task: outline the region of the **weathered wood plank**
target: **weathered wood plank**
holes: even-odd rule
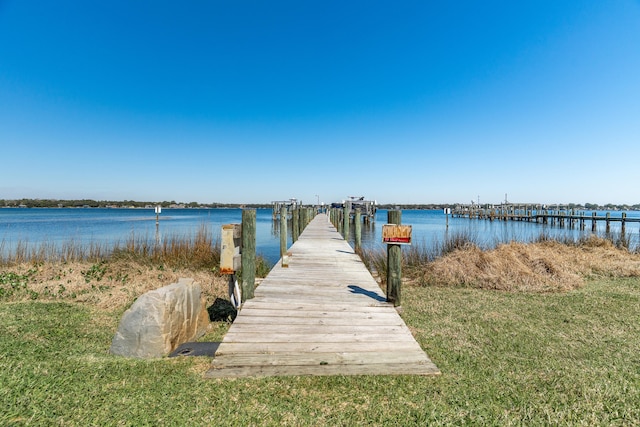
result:
[[[366,340],[359,336],[343,337],[346,339],[339,341],[333,336],[329,337],[330,341],[322,341],[322,336],[317,342],[306,337],[296,336],[291,338],[282,336],[283,342],[267,342],[259,341],[228,342],[216,351],[216,358],[220,355],[241,354],[288,354],[293,352],[322,353],[359,352],[386,352],[390,355],[397,353],[403,353],[415,351],[424,354],[418,344],[402,337],[397,341],[381,341],[379,337],[374,337],[375,340]],[[284,341],[296,338],[292,341]]]
[[[412,364],[389,364],[333,365],[329,364],[325,365],[303,366],[294,365],[280,366],[248,366],[227,368],[217,368],[213,367],[204,374],[205,378],[225,378],[248,377],[287,376],[332,376],[341,375],[345,376],[350,375],[419,375],[423,376],[434,375],[438,375],[441,373],[434,363],[414,363]]]
[[[395,309],[392,313],[387,306],[383,305],[361,305],[325,306],[318,304],[316,309],[311,305],[299,306],[291,303],[290,308],[283,308],[282,304],[270,304],[262,301],[260,305],[252,306],[252,309],[240,312],[243,316],[259,316],[265,312],[270,312],[279,316],[302,317],[350,316],[359,316],[374,315],[378,314],[391,316],[395,316]]]
[[[391,314],[382,314],[376,315],[357,313],[360,316],[351,316],[339,317],[326,315],[320,316],[287,316],[277,315],[261,316],[257,315],[252,315],[240,316],[235,320],[234,324],[249,324],[259,331],[261,325],[275,322],[284,324],[295,325],[322,325],[345,326],[398,326],[402,325],[402,320]]]
[[[392,326],[369,325],[365,326],[338,325],[280,324],[269,323],[258,326],[254,324],[239,323],[234,325],[234,333],[241,333],[245,331],[252,332],[256,331],[265,335],[272,334],[308,334],[312,335],[317,333],[328,334],[334,333],[337,334],[351,333],[355,334],[359,333],[378,334],[382,337],[394,334],[407,333],[408,329],[404,324]]]
[[[273,302],[267,302],[260,298],[247,301],[243,306],[242,313],[249,312],[255,308],[261,309],[294,311],[339,312],[376,312],[397,313],[391,304],[385,302],[377,304],[365,305],[360,305],[348,303],[335,303],[326,301],[322,304],[303,302],[291,303],[287,301]]]
[[[380,334],[373,334],[364,332],[347,334],[348,333],[337,333],[315,334],[311,335],[302,333],[278,334],[265,334],[258,332],[237,332],[224,340],[221,344],[230,343],[258,343],[262,344],[287,343],[346,343],[350,342],[357,343],[376,343],[383,342],[387,343],[410,342],[410,338],[404,334],[400,335],[393,335],[386,337]]]
[[[266,365],[264,366],[289,365],[294,364],[298,366],[304,365],[349,364],[377,364],[406,363],[428,363],[429,359],[422,353],[417,351],[404,353],[396,352],[391,354],[387,351],[355,352],[330,352],[326,353],[322,352],[311,353],[307,352],[291,352],[284,354],[259,354],[241,355],[235,354],[230,357],[224,357],[224,355],[217,355],[212,365],[217,368],[224,367],[257,366]]]

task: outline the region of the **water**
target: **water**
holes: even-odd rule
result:
[[[241,209],[166,209],[162,211],[157,235],[154,209],[102,209],[96,208],[78,209],[12,208],[0,210],[0,248],[6,253],[10,252],[18,242],[34,245],[45,243],[59,245],[69,242],[88,244],[112,245],[125,242],[132,237],[141,237],[149,239],[161,239],[173,236],[193,237],[203,225],[212,231],[214,240],[218,238],[222,224],[241,222]],[[413,242],[430,246],[435,241],[443,241],[448,234],[459,233],[467,235],[484,247],[492,247],[499,243],[513,240],[520,241],[530,241],[544,233],[552,237],[566,237],[575,238],[590,234],[591,221],[586,222],[588,231],[581,231],[577,228],[571,229],[554,226],[515,221],[493,221],[458,218],[449,218],[449,229],[445,229],[446,219],[441,210],[403,210],[402,223],[413,225]],[[256,238],[257,252],[273,264],[279,259],[279,225],[273,222],[271,209],[258,209],[256,213]],[[363,246],[370,248],[382,247],[381,238],[382,224],[386,223],[387,212],[381,209],[376,216],[376,221],[370,226],[363,225]],[[627,223],[627,235],[633,247],[638,246],[640,234],[638,223]],[[611,233],[620,233],[620,222],[611,222]],[[598,235],[604,235],[605,223],[598,222]],[[640,218],[640,212],[628,212],[628,218]],[[352,225],[350,241],[353,246],[353,229]],[[611,217],[619,217],[620,213],[614,212]],[[586,212],[585,216],[590,216],[592,212]]]

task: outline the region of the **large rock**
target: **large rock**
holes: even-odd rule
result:
[[[117,331],[113,339],[110,352],[117,355],[142,358],[153,358],[165,356],[175,349],[181,344],[196,339],[205,333],[209,324],[209,317],[200,285],[192,279],[181,278],[178,282],[144,294],[138,298],[130,308],[124,313]]]

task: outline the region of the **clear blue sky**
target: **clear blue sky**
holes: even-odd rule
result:
[[[390,203],[501,202],[506,195],[513,202],[640,203],[640,0],[412,1],[408,2],[322,1],[66,1],[0,0],[0,198],[90,198],[100,200],[162,200],[245,203],[297,198],[307,202],[340,200],[356,194]]]

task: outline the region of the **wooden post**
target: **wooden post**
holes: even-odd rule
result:
[[[401,292],[402,270],[402,257],[401,246],[396,244],[387,244],[387,301],[393,303],[396,307],[401,305]],[[387,223],[401,225],[401,211],[397,210],[389,210]]]
[[[606,232],[607,234],[610,233],[610,212],[607,212],[606,215]]]
[[[596,217],[597,213],[596,212],[592,212],[592,232],[596,232],[597,226],[597,222]]]
[[[287,248],[287,207],[283,206],[280,210],[280,257],[282,258],[286,252]]]
[[[242,253],[241,259],[242,275],[242,300],[243,302],[254,297],[256,261],[256,209],[244,209],[242,212]]]
[[[343,234],[344,238],[348,243],[349,237],[349,220],[350,214],[349,203],[345,201],[345,205],[343,209]]]
[[[356,251],[360,251],[361,247],[362,225],[361,220],[361,213],[360,209],[357,209],[355,215],[355,249]]]
[[[300,236],[304,230],[305,226],[305,214],[306,212],[304,207],[300,207],[299,212],[299,232],[298,236]]]
[[[621,224],[621,233],[624,237],[624,235],[626,232],[626,218],[627,214],[624,212],[622,213]]]
[[[298,234],[298,238],[302,233],[303,231],[305,226],[304,223],[304,207],[300,207],[298,212],[299,216],[298,227],[299,227]]]
[[[299,234],[299,229],[298,231],[299,225],[298,208],[293,208],[292,213],[292,242],[294,243],[298,240]]]

